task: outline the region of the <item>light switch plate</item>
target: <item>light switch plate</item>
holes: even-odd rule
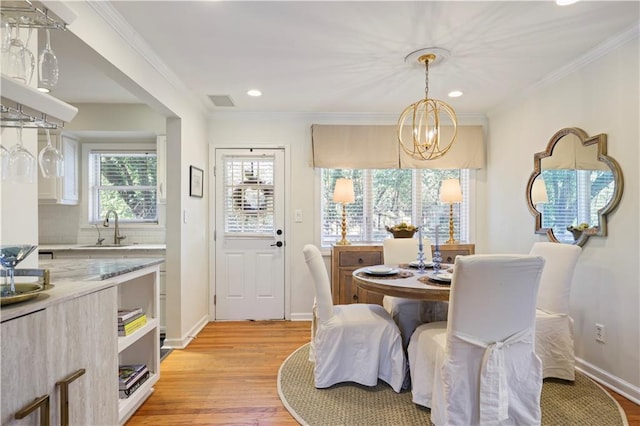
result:
[[[295,222],[300,223],[303,221],[302,209],[296,209],[294,214]]]

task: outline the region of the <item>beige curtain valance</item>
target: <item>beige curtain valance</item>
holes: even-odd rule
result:
[[[384,125],[319,125],[315,124],[311,126],[312,132],[312,166],[318,168],[371,169],[406,168],[416,169],[427,168],[435,169],[482,168],[485,162],[482,126],[459,126],[456,140],[448,153],[440,159],[434,160],[416,160],[407,155],[400,146],[396,134],[396,126]],[[444,135],[452,133],[451,127],[441,128]]]
[[[553,149],[552,156],[541,158],[541,166],[542,170],[562,169],[591,170],[611,170],[605,163],[598,160],[598,144],[584,146],[580,138],[572,134],[568,134],[557,141]]]

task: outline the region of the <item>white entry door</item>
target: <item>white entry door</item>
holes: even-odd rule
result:
[[[255,320],[284,319],[285,314],[284,303],[285,287],[284,278],[285,240],[284,217],[284,149],[217,149],[216,153],[215,262],[215,304],[215,319],[220,320]]]

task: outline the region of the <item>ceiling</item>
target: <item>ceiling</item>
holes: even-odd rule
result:
[[[429,77],[429,97],[448,101],[459,114],[483,114],[517,96],[563,75],[562,70],[575,66],[622,34],[637,33],[640,20],[640,1],[583,1],[563,8],[550,1],[505,2],[485,1],[462,2],[458,1],[353,1],[287,1],[114,1],[109,3],[140,36],[141,45],[152,58],[158,58],[181,83],[212,111],[340,113],[400,113],[408,104],[424,98],[426,70],[416,61],[405,62],[405,56],[418,49],[436,47],[448,50],[449,55],[431,66]],[[60,82],[53,95],[70,103],[87,102],[138,102],[136,97],[124,89],[113,72],[103,72],[101,61],[69,31],[52,35],[52,46],[60,61]],[[229,95],[235,107],[215,107],[208,95]],[[454,89],[464,91],[462,98],[448,99],[447,93]],[[247,96],[247,89],[261,89],[263,96],[255,98]]]

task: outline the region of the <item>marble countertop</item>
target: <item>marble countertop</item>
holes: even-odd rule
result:
[[[39,268],[50,270],[50,283],[54,286],[49,290],[43,291],[35,298],[19,303],[2,306],[0,310],[0,321],[5,321],[43,309],[59,303],[126,282],[129,278],[127,274],[159,265],[164,262],[164,258],[159,258],[71,259],[39,260]]]
[[[113,246],[106,244],[102,246],[87,244],[73,244],[42,244],[38,246],[38,251],[48,251],[71,250],[124,250],[128,251],[143,250],[166,250],[166,244],[135,243],[129,244],[125,244],[118,246]]]

